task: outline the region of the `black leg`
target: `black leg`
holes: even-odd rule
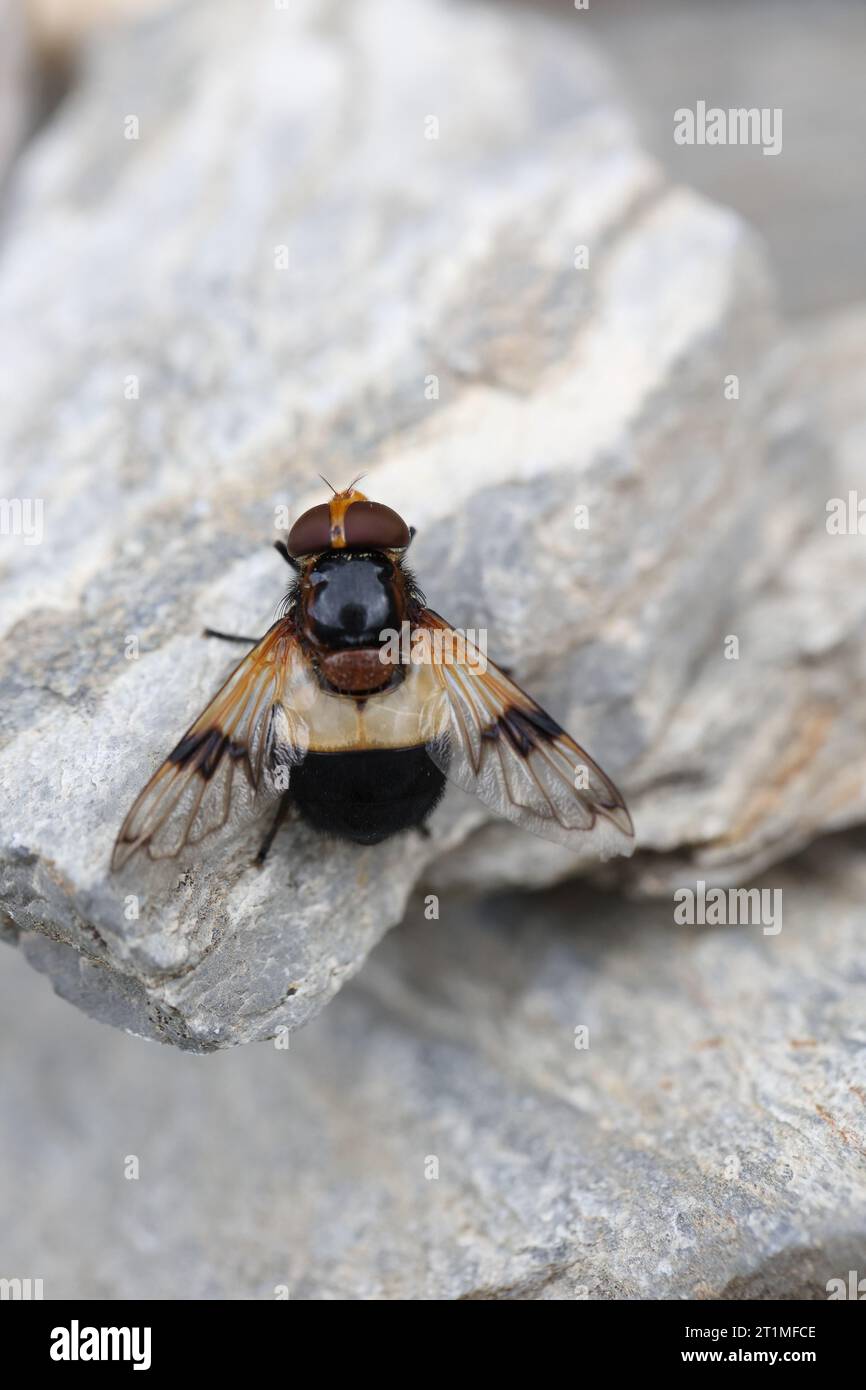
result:
[[[284,819],[290,804],[290,798],[288,793],[284,793],[281,800],[273,821],[257,854],[254,861],[257,867],[261,867],[264,862],[276,835]]]
[[[217,638],[222,640],[249,645],[256,645],[260,639],[256,637],[232,634],[228,634],[214,629],[206,628],[203,631],[203,635],[207,637]]]

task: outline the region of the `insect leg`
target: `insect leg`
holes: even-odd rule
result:
[[[276,835],[284,819],[290,804],[290,793],[285,793],[282,797],[273,821],[257,854],[254,861],[257,867],[261,867],[264,862]]]
[[[260,639],[256,637],[247,636],[243,635],[229,634],[206,627],[203,631],[203,636],[217,638],[231,642],[240,643],[250,645],[255,645]]]

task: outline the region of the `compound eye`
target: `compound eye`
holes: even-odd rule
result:
[[[409,545],[410,537],[409,528],[400,516],[392,509],[385,505],[364,500],[351,504],[346,511],[344,524],[346,549],[383,550],[402,549]]]
[[[287,543],[288,552],[294,559],[329,550],[399,550],[408,546],[410,539],[409,528],[399,515],[389,507],[363,499],[347,502],[341,494],[333,503],[317,505],[301,515],[290,530]]]
[[[302,514],[291,527],[287,542],[287,548],[291,557],[298,558],[313,553],[327,550],[330,545],[330,510],[328,504],[319,504]]]

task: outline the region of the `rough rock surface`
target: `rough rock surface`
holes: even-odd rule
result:
[[[316,1022],[282,1050],[266,1044],[198,1058],[105,1032],[61,1005],[19,960],[0,980],[0,1065],[15,1123],[4,1125],[0,1157],[5,1268],[44,1279],[44,1297],[330,1299],[825,1298],[827,1281],[864,1268],[866,1245],[866,978],[863,967],[863,843],[826,842],[764,882],[784,894],[784,927],[775,937],[752,927],[677,927],[669,903],[628,903],[580,884],[443,911],[439,922],[425,921],[420,901]],[[575,1028],[589,1027],[588,1048],[575,1049]]]
[[[318,470],[340,483],[364,468],[367,492],[401,510],[419,529],[412,559],[432,603],[459,625],[488,627],[491,646],[621,782],[633,806],[642,851],[631,868],[609,867],[638,891],[663,891],[697,868],[730,881],[863,814],[862,710],[843,703],[861,675],[861,550],[826,538],[823,506],[836,478],[796,387],[797,359],[781,340],[759,248],[737,218],[666,182],[639,149],[592,54],[540,16],[417,0],[267,10],[191,4],[94,47],[80,84],[24,157],[8,195],[0,290],[9,371],[3,389],[0,496],[44,500],[43,544],[3,535],[0,613],[0,889],[10,935],[65,996],[102,1020],[197,1051],[265,1037],[307,1021],[359,967],[420,883],[547,882],[588,867],[514,831],[476,830],[485,814],[456,791],[439,812],[430,842],[360,851],[328,847],[296,825],[285,829],[263,874],[248,869],[261,830],[166,868],[132,864],[119,881],[106,878],[111,843],[132,796],[232,665],[231,655],[199,638],[201,626],[264,630],[285,578],[266,542],[279,504],[296,511],[321,498]],[[729,634],[741,640],[740,661],[724,658]],[[577,506],[588,507],[589,530],[574,529]],[[851,566],[841,599],[836,564]]]
[[[802,444],[792,426],[795,418],[809,419],[823,444],[814,479],[801,476],[790,496],[769,505],[763,525],[777,562],[747,593],[736,592],[726,616],[726,633],[739,639],[739,660],[724,661],[718,639],[698,658],[665,733],[632,770],[629,783],[637,806],[651,802],[652,829],[642,817],[638,826],[641,853],[615,871],[620,882],[641,893],[664,894],[698,877],[721,884],[736,884],[811,841],[819,829],[831,830],[861,819],[866,801],[866,550],[863,535],[828,531],[828,503],[863,496],[866,488],[866,308],[857,305],[848,312],[810,321],[784,339],[779,350],[794,407],[781,407],[771,453],[776,469],[793,478]],[[546,884],[570,873],[568,861],[556,846],[528,847],[492,823],[476,831],[458,851],[431,868],[430,882],[437,889],[471,887],[480,878],[489,886]]]

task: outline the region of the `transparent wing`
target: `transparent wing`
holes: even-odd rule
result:
[[[578,851],[592,846],[603,858],[633,853],[634,833],[631,818],[620,792],[598,765],[541,707],[471,643],[431,610],[425,610],[418,624],[427,630],[428,652],[443,708],[433,713],[431,723],[440,731],[427,747],[430,757],[451,780],[476,795],[491,809],[525,829]]]
[[[304,665],[288,618],[276,622],[257,645],[245,656],[207,707],[193,723],[138,796],[121,827],[112,856],[111,869],[116,872],[140,849],[154,859],[174,857],[186,844],[195,844],[227,823],[256,813],[267,796],[275,796],[287,789],[291,765],[302,757],[308,743],[306,724],[293,698],[295,686],[303,687]]]

